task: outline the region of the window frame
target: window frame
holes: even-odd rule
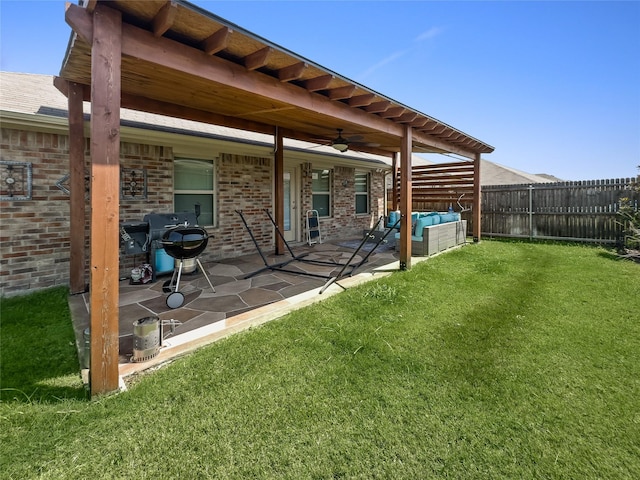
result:
[[[206,228],[212,228],[217,226],[217,196],[218,192],[217,185],[217,163],[216,158],[199,158],[194,156],[184,155],[182,156],[174,157],[173,184],[172,201],[174,210],[175,212],[176,204],[176,195],[212,195],[212,224],[204,225],[199,225]],[[212,178],[211,183],[212,187],[211,190],[205,189],[176,189],[176,164],[182,161],[186,161],[207,163],[211,165]]]
[[[354,209],[355,215],[366,215],[370,213],[371,209],[370,195],[371,187],[371,176],[369,172],[356,171],[354,175]],[[358,192],[356,188],[358,176],[365,176],[366,191],[362,192]],[[366,211],[362,212],[358,212],[358,197],[364,197],[366,200]]]
[[[332,201],[333,195],[332,196],[333,180],[333,170],[330,168],[321,168],[319,169],[312,169],[312,173],[311,198],[312,209],[317,210],[320,218],[331,218],[333,213]],[[322,175],[325,171],[327,172],[328,182],[328,190],[324,191],[320,191],[314,190],[314,175]],[[327,201],[328,215],[322,215],[320,211],[316,208],[315,201],[316,197],[321,195],[325,195],[327,197]]]

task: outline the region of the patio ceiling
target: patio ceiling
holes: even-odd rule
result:
[[[122,107],[258,132],[272,134],[276,125],[285,137],[317,143],[329,143],[339,127],[344,130],[344,136],[361,135],[362,145],[350,145],[350,149],[386,155],[399,151],[405,126],[412,128],[412,150],[417,153],[453,153],[469,158],[493,151],[493,147],[450,126],[329,70],[182,0],[109,1],[85,0],[85,6],[67,5],[66,19],[73,31],[60,73],[60,78],[86,86],[84,94],[86,100],[90,99],[91,73],[91,48],[93,33],[92,13],[98,3],[122,12],[122,44],[121,103]]]

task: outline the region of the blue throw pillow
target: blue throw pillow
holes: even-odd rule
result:
[[[390,211],[389,214],[387,226],[388,228],[392,228],[398,220],[400,217],[400,212],[398,211]]]

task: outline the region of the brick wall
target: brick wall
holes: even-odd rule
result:
[[[0,135],[1,160],[32,163],[33,173],[32,199],[22,201],[1,201],[0,206],[0,295],[9,295],[59,285],[69,285],[69,195],[55,185],[69,172],[68,157],[68,135],[33,132],[2,128]],[[268,209],[273,215],[273,159],[222,153],[215,163],[217,192],[217,225],[209,230],[210,237],[208,247],[201,257],[203,263],[256,252],[255,247],[236,210],[242,210],[260,247],[266,252],[274,250],[274,229],[263,209]],[[120,148],[122,170],[146,170],[148,195],[120,198],[120,222],[141,221],[147,213],[168,213],[173,211],[173,147],[159,146],[122,142]],[[323,239],[334,239],[358,236],[383,214],[383,174],[371,174],[371,214],[355,216],[354,168],[337,167],[333,171],[333,218],[321,221]],[[120,263],[120,278],[127,277],[133,267],[146,261],[146,255],[125,255],[121,248]],[[311,180],[309,176],[302,179],[302,208],[300,231],[304,232],[304,212],[311,208]],[[87,194],[85,239],[87,256],[85,278],[88,283],[90,203]],[[89,174],[89,144],[87,140],[85,148],[86,167]],[[112,240],[120,243],[119,237]]]
[[[356,169],[351,167],[335,167],[332,171],[332,190],[331,194],[332,206],[332,216],[328,218],[320,218],[321,233],[323,241],[357,237],[362,236],[362,231],[370,229],[380,216],[384,214],[384,174],[374,172],[370,174],[370,190],[369,195],[370,205],[369,214],[355,214],[355,187],[354,182]],[[303,213],[312,208],[312,178],[308,176],[302,179],[302,199]],[[306,232],[303,218],[302,231]],[[304,165],[301,170],[305,171]],[[306,167],[307,172],[311,170]]]
[[[173,148],[165,146],[158,146],[121,142],[120,147],[120,163],[121,171],[145,169],[147,186],[146,197],[136,195],[132,196],[128,195],[120,199],[120,222],[142,222],[144,216],[150,213],[167,213],[173,211]],[[125,255],[121,247],[120,262],[120,278],[129,277],[132,268],[147,261],[146,254],[132,255]],[[121,242],[119,237],[113,241]],[[87,228],[87,237],[89,232]]]
[[[0,205],[0,295],[7,295],[59,285],[69,285],[69,195],[55,185],[69,173],[67,135],[24,131],[2,128],[0,144],[3,160],[32,163],[32,199],[22,201],[3,201]],[[209,230],[211,241],[201,260],[208,261],[255,252],[255,248],[236,210],[241,208],[245,213],[261,248],[268,249],[273,248],[273,229],[263,210],[272,207],[272,172],[271,159],[222,154],[216,164],[218,192],[217,200],[219,212],[217,226]],[[120,148],[122,170],[145,169],[147,177],[147,196],[120,198],[120,218],[122,222],[139,221],[148,213],[167,213],[173,211],[173,148],[165,146],[144,145],[122,142]],[[146,261],[146,255],[120,255],[120,277],[126,277],[134,266]],[[88,282],[90,202],[87,195],[85,236],[87,259],[85,277]],[[87,140],[85,151],[87,174],[89,173],[89,143]],[[120,243],[119,236],[112,241]]]
[[[20,291],[43,288],[68,283],[69,269],[69,208],[68,195],[55,185],[68,171],[68,136],[0,128],[0,146],[3,161],[32,162],[32,200],[0,202],[0,271],[1,283],[0,294],[5,295]]]
[[[202,258],[206,260],[214,260],[256,252],[254,245],[236,210],[241,210],[255,237],[261,248],[268,250],[274,248],[273,227],[263,209],[268,209],[273,213],[272,202],[273,169],[271,159],[227,154],[221,154],[217,163],[217,200],[218,220],[216,228],[208,230],[211,235],[207,249]]]

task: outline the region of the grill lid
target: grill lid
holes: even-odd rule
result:
[[[194,258],[204,251],[208,242],[208,235],[206,230],[200,227],[179,225],[170,229],[163,234],[161,241],[166,252],[169,256],[180,259]]]

